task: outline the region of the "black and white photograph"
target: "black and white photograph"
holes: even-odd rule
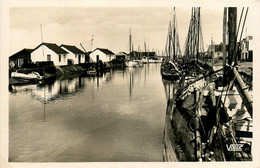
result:
[[[259,157],[257,153],[258,121],[253,105],[257,97],[254,82],[258,79],[255,73],[258,44],[257,40],[259,20],[259,2],[241,3],[237,5],[206,3],[185,5],[172,1],[161,3],[140,1],[117,1],[110,5],[107,0],[102,4],[94,1],[92,5],[80,1],[83,5],[60,4],[48,5],[33,4],[25,5],[14,1],[1,3],[1,77],[2,81],[1,86],[1,141],[2,165],[13,167],[35,167],[48,167],[45,163],[68,164],[76,163],[91,167],[89,163],[101,163],[105,167],[118,167],[114,165],[105,165],[111,163],[125,163],[120,167],[130,167],[129,163],[148,163],[144,166],[173,167],[194,167],[198,161],[200,167],[209,167],[219,165],[242,167],[256,167]],[[7,8],[3,9],[4,4]]]

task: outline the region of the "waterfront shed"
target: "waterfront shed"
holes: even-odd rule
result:
[[[85,53],[75,46],[67,45],[62,44],[60,47],[66,51],[67,53],[68,51],[68,65],[70,61],[71,64],[77,64],[84,63],[86,62],[85,57]]]
[[[90,54],[90,58],[94,61],[92,62],[97,62],[97,56],[100,58],[98,59],[103,61],[101,62],[108,62],[112,60],[113,59],[115,59],[115,54],[111,51],[107,49],[101,48],[97,48]]]
[[[37,62],[48,62],[52,61],[55,66],[60,66],[67,65],[67,60],[68,52],[63,49],[56,44],[54,43],[42,43],[34,49],[31,54],[31,56],[32,62],[36,63]]]
[[[34,49],[29,49],[25,48],[20,51],[16,53],[9,57],[9,65],[12,61],[12,65],[13,63],[15,67],[20,67],[24,65],[24,64],[31,63],[31,53],[33,50]]]

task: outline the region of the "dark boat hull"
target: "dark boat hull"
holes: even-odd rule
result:
[[[177,80],[181,77],[180,76],[179,74],[175,74],[169,73],[161,72],[161,74],[164,79],[171,80]]]

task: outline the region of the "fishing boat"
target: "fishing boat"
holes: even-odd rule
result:
[[[180,78],[182,73],[178,67],[177,62],[177,56],[180,56],[181,54],[181,50],[180,50],[178,34],[177,29],[177,23],[175,9],[174,7],[173,14],[173,18],[172,23],[172,25],[170,20],[169,22],[168,33],[167,37],[165,50],[167,54],[167,56],[166,58],[162,60],[161,67],[161,72],[162,78],[164,78],[170,80],[175,80]],[[154,59],[153,62],[156,62]]]
[[[140,60],[138,60],[138,63],[139,67],[143,67],[144,65],[144,63]]]
[[[164,88],[173,89],[165,92],[173,94],[168,98],[165,122],[165,126],[163,136],[164,147],[163,154],[164,161],[252,161],[252,155],[251,151],[252,145],[252,102],[252,95],[243,81],[236,69],[236,65],[233,61],[232,65],[223,63],[223,68],[216,70],[213,68],[205,73],[198,72],[195,76],[186,75],[181,78],[177,86],[173,88],[169,87]],[[232,22],[232,17],[237,17],[234,13],[234,7],[228,10],[233,13],[229,15],[229,21]],[[191,14],[199,16],[200,12],[200,8],[194,8]],[[224,81],[219,85],[218,73],[222,72],[223,77],[220,79]],[[236,32],[229,31],[230,35],[236,36]],[[237,52],[232,50],[235,57]],[[226,18],[226,7],[224,14]],[[237,45],[235,40],[234,46]],[[198,21],[196,17],[193,19]],[[232,46],[231,42],[229,45]]]
[[[130,60],[126,61],[126,66],[129,67],[139,67],[139,61],[134,59],[135,55],[133,51],[133,45],[131,32],[131,28],[129,28],[129,50]]]
[[[17,72],[12,72],[11,75],[12,78],[18,79],[33,80],[41,80],[44,78],[37,72],[32,72],[27,74],[18,72],[16,71]]]
[[[162,78],[170,80],[175,80],[180,78],[181,76],[181,74],[177,66],[171,61],[163,61],[161,67],[161,72]]]
[[[141,61],[143,64],[147,64],[148,62],[148,58],[147,57],[143,57],[141,60]]]
[[[91,76],[96,76],[97,75],[97,71],[95,70],[88,70],[87,72],[86,70],[86,75]]]
[[[126,64],[127,67],[139,67],[138,64],[138,62],[136,61],[127,61]]]

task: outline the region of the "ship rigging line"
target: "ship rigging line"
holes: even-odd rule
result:
[[[247,16],[248,10],[248,6],[246,12],[246,13],[245,15],[243,24],[241,32],[240,39],[239,41],[241,41],[242,35],[244,28],[245,23]],[[238,27],[237,35],[238,35],[240,27],[241,20],[243,16],[242,13],[243,15],[244,6],[241,13],[239,24]],[[217,108],[219,105],[219,103],[224,91],[224,87],[223,86],[220,97],[217,104]],[[225,103],[225,101],[229,90],[229,86],[230,84],[229,82],[228,86],[225,96],[224,101],[224,105]],[[236,43],[236,50],[234,51],[234,55],[238,54],[237,53],[237,49],[240,47],[240,43],[239,42],[239,47],[238,47]],[[235,67],[235,65],[232,66],[232,72]],[[236,37],[237,39],[237,36]]]

